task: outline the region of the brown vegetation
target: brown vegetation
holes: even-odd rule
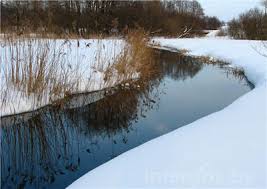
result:
[[[33,94],[42,96],[44,93],[49,94],[49,98],[53,99],[77,89],[77,84],[79,77],[73,72],[77,71],[77,68],[71,68],[70,66],[66,66],[66,62],[64,58],[63,49],[59,46],[57,46],[56,41],[52,40],[33,38],[25,38],[13,36],[9,36],[5,40],[5,52],[2,54],[5,55],[4,64],[4,71],[5,82],[7,86],[14,87],[19,91],[23,92],[27,97]]]
[[[142,79],[146,79],[152,77],[156,72],[155,60],[153,50],[147,46],[149,39],[148,34],[142,29],[130,31],[129,32],[126,37],[126,41],[127,43],[121,54],[117,59],[115,64],[111,65],[106,72],[106,77],[108,81],[110,77],[112,77],[114,73],[117,73],[118,75],[119,82],[129,80],[133,78],[138,77]]]
[[[8,105],[9,101],[13,100],[12,94],[16,91],[24,98],[31,98],[30,102],[35,104],[36,107],[44,104],[56,102],[57,100],[78,92],[81,90],[87,91],[92,90],[91,86],[97,84],[100,88],[104,88],[119,84],[133,79],[145,79],[150,77],[156,72],[152,64],[155,64],[152,49],[147,47],[147,42],[149,41],[148,34],[142,29],[130,31],[125,39],[126,43],[124,48],[120,54],[113,57],[106,57],[102,51],[106,48],[101,42],[97,46],[96,52],[93,65],[90,65],[89,71],[81,67],[79,60],[68,59],[72,55],[67,55],[63,48],[68,48],[69,39],[59,40],[36,38],[31,38],[13,35],[7,35],[3,41],[3,56],[0,64],[4,64],[1,70],[1,75],[3,72],[3,81],[0,83],[2,88],[0,96],[2,100],[1,106]],[[104,81],[95,80],[95,72],[104,73]],[[75,52],[79,47],[79,41],[77,41],[77,46],[69,50]],[[89,73],[84,81],[84,72]],[[78,61],[74,62],[69,63],[69,61]],[[81,85],[85,87],[80,87]]]
[[[234,19],[232,20],[228,23],[230,36],[237,39],[242,39],[263,40],[267,40],[267,13],[259,9],[255,8],[256,9],[252,9],[247,12],[240,15],[238,19]]]
[[[81,1],[73,0],[63,1],[57,0],[53,1],[39,0],[37,1],[27,0],[19,1],[1,1],[2,18],[1,23],[2,31],[7,33],[14,32],[20,35],[26,33],[55,34],[60,36],[73,34],[84,37],[101,33],[105,35],[122,35],[133,29],[141,27],[155,35],[175,35],[186,27],[192,28],[192,32],[196,33],[203,29],[216,29],[222,24],[217,18],[205,16],[201,5],[195,0],[179,0],[173,1],[169,0],[161,1],[157,0],[149,1],[136,1],[132,0],[126,1],[113,1],[99,0]]]

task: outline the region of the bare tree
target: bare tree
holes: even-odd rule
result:
[[[118,34],[125,34],[126,28],[133,29],[141,27],[148,31],[156,31],[160,34],[165,35],[177,35],[177,32],[183,30],[187,25],[187,28],[192,28],[191,33],[197,33],[204,29],[217,28],[222,24],[219,20],[213,17],[209,17],[205,16],[203,9],[197,0],[164,0],[142,1],[133,0],[123,1],[95,0],[55,0],[51,1],[45,0],[0,0],[1,4],[1,28],[6,32],[15,30],[19,33],[41,32],[59,34],[73,34],[84,35],[99,33],[109,34],[116,30]]]

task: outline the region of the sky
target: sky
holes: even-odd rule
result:
[[[211,16],[216,16],[220,19],[224,21],[228,21],[235,17],[236,17],[241,13],[245,11],[258,6],[259,8],[260,6],[260,1],[262,0],[198,0],[201,4],[204,9],[206,15]]]

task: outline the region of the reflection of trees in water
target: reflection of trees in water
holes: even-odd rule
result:
[[[39,114],[30,119],[26,122],[22,122],[18,124],[4,126],[1,128],[2,136],[2,150],[3,154],[1,158],[2,164],[1,170],[2,186],[7,187],[15,188],[23,186],[27,183],[35,183],[34,187],[40,187],[37,183],[49,183],[53,182],[56,174],[63,174],[62,166],[67,165],[66,161],[59,158],[64,154],[67,154],[68,149],[66,143],[69,138],[67,136],[68,128],[63,127],[63,124],[57,124],[62,121],[63,117],[50,114],[50,112],[44,112],[43,114]],[[52,117],[56,117],[56,119],[52,121]]]
[[[153,107],[155,102],[152,98],[155,99],[158,94],[149,92],[159,83],[158,79],[150,82],[149,86],[142,86],[137,90],[124,89],[107,96],[101,100],[80,108],[70,109],[63,110],[49,107],[31,118],[12,125],[12,117],[4,118],[5,125],[1,125],[1,130],[2,138],[1,142],[2,152],[1,161],[2,165],[1,170],[2,187],[15,187],[22,186],[33,183],[33,187],[40,187],[54,182],[57,176],[65,174],[68,171],[75,171],[79,169],[80,161],[79,154],[81,150],[81,143],[87,146],[87,151],[94,147],[88,147],[97,145],[99,139],[108,138],[112,137],[118,133],[126,133],[130,131],[132,122],[137,121],[142,114]],[[84,98],[90,98],[90,95],[84,95]],[[127,137],[123,142],[127,143]]]
[[[161,52],[161,59],[162,61],[160,65],[162,66],[163,74],[166,76],[170,77],[175,80],[184,80],[188,78],[188,77],[192,78],[202,69],[203,65],[203,64],[196,62],[196,59],[193,58],[188,56],[184,56],[178,53],[174,53],[166,51],[165,50],[162,54]]]
[[[222,70],[223,69],[226,76],[228,78],[234,77],[236,79],[240,81],[240,83],[241,83],[250,87],[251,90],[252,88],[253,90],[254,86],[247,78],[243,69],[239,68],[229,67],[225,67],[221,66]]]
[[[198,58],[194,58],[189,56],[185,56],[181,54],[177,53],[167,52],[169,51],[163,51],[160,55],[162,60],[160,66],[162,67],[159,69],[163,70],[163,75],[166,76],[170,77],[175,80],[184,80],[188,78],[188,77],[192,78],[202,69],[204,65],[210,65],[211,63],[207,62],[203,62],[203,60]],[[249,84],[251,88],[255,87],[248,81],[246,77],[243,69],[239,68],[229,67],[227,63],[218,61],[219,62],[213,62],[212,64],[217,67],[221,69],[225,74],[227,78],[233,77],[238,80],[241,81],[246,81],[246,84]]]
[[[57,107],[47,107],[34,115],[30,118],[18,120],[12,122],[16,117],[3,118],[1,129],[2,138],[1,143],[2,152],[1,159],[1,185],[4,187],[21,187],[32,184],[34,188],[41,187],[54,182],[57,176],[72,172],[79,170],[80,162],[80,153],[85,150],[91,154],[91,149],[98,145],[98,141],[107,138],[112,138],[116,135],[123,135],[123,142],[127,144],[127,133],[134,129],[131,125],[142,117],[146,117],[146,112],[154,108],[160,100],[160,92],[158,86],[164,76],[168,76],[176,80],[180,79],[183,80],[188,77],[192,77],[202,68],[201,64],[194,63],[189,59],[183,58],[173,53],[161,53],[161,64],[158,64],[162,72],[158,73],[155,77],[146,82],[141,82],[140,87],[133,89],[120,89],[105,96],[105,98],[100,97],[98,98],[89,94],[85,94],[81,95],[85,102],[90,102],[92,97],[98,100],[82,107],[67,109],[61,109]]]

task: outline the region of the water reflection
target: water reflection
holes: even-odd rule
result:
[[[98,91],[87,94],[76,95],[57,105],[46,107],[35,112],[21,115],[5,117],[1,117],[1,184],[2,188],[63,188],[67,186],[75,180],[90,170],[118,155],[136,146],[157,136],[159,136],[150,131],[151,124],[144,124],[144,121],[151,121],[158,116],[157,112],[161,109],[160,103],[164,93],[168,93],[165,88],[161,86],[168,78],[175,81],[184,81],[195,76],[203,69],[204,64],[196,63],[195,60],[189,57],[182,57],[174,53],[165,52],[161,52],[158,66],[160,71],[156,76],[149,81],[140,81],[129,86],[120,86],[104,91]],[[164,130],[159,134],[161,135],[168,131]],[[166,119],[162,116],[162,120]]]
[[[196,62],[197,60],[191,57],[187,56],[183,56],[177,53],[174,53],[166,51],[167,52],[161,53],[161,69],[162,70],[163,70],[162,74],[175,80],[184,80],[188,78],[188,77],[192,78],[202,69],[203,65],[204,64]]]

